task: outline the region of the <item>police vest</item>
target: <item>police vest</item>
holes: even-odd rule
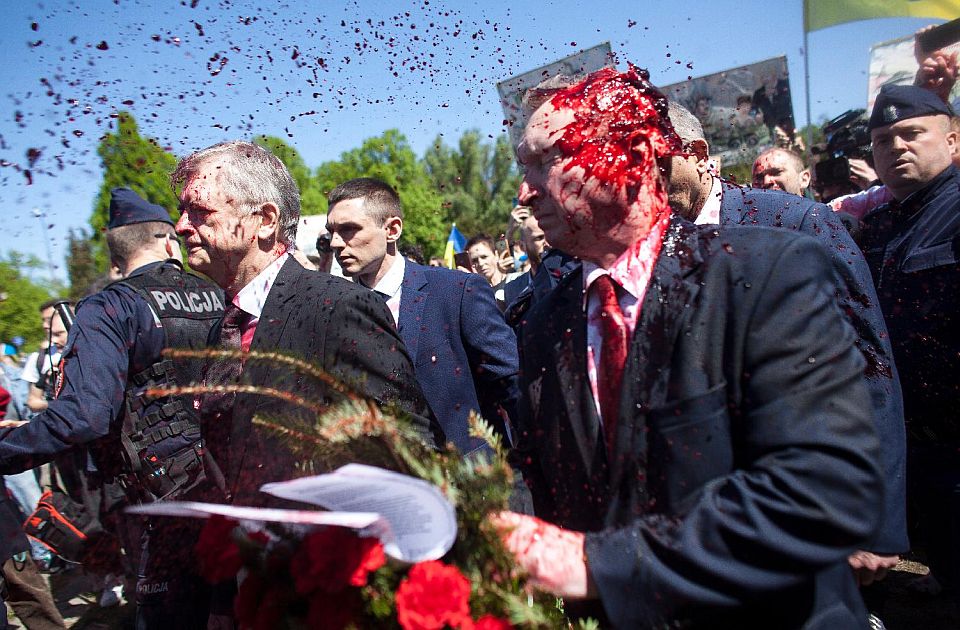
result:
[[[124,468],[119,476],[120,481],[140,502],[174,498],[183,494],[208,478],[222,487],[222,475],[203,443],[199,414],[192,395],[162,395],[161,390],[198,383],[202,380],[202,359],[160,357],[158,361],[141,372],[128,376],[120,441]],[[149,272],[126,278],[115,283],[133,290],[147,302],[153,314],[156,325],[163,328],[165,348],[201,349],[206,347],[211,331],[223,316],[224,300],[222,291],[211,283],[184,271],[176,264],[164,264]]]

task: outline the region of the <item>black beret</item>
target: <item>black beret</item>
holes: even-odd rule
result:
[[[935,94],[927,89],[908,85],[894,85],[888,84],[883,86],[875,102],[868,126],[870,130],[888,125],[910,118],[934,115],[954,115],[953,109]]]
[[[147,222],[163,222],[173,226],[174,224],[166,210],[161,206],[150,203],[142,198],[131,189],[124,187],[112,188],[109,210],[109,220],[107,228],[111,229],[128,225]]]

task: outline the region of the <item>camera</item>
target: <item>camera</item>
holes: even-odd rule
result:
[[[829,122],[822,128],[827,141],[825,146],[813,148],[814,153],[828,156],[814,165],[817,188],[822,188],[849,183],[850,170],[849,158],[857,158],[872,162],[871,140],[865,109],[852,109],[840,115]]]

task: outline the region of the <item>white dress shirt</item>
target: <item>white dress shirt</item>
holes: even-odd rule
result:
[[[720,215],[722,195],[722,189],[721,180],[717,177],[713,177],[713,181],[711,189],[699,214],[694,222],[696,224],[720,224]]]
[[[598,367],[601,361],[602,335],[602,305],[596,293],[589,290],[594,281],[602,275],[609,275],[614,284],[622,288],[618,299],[631,339],[637,323],[640,309],[661,248],[663,236],[669,225],[670,215],[666,214],[655,223],[649,234],[622,254],[608,270],[587,261],[583,261],[584,306],[587,323],[587,370],[595,405],[601,418],[598,387]]]
[[[243,327],[241,331],[241,341],[243,350],[248,350],[269,293],[275,281],[280,270],[289,256],[289,252],[284,252],[281,256],[267,266],[235,295],[231,303],[252,317]]]
[[[387,297],[386,303],[394,319],[396,326],[399,322],[399,314],[403,280],[405,271],[405,258],[399,254],[394,260],[387,272],[372,289],[377,292]]]

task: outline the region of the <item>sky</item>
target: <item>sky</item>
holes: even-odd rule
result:
[[[496,82],[608,40],[622,67],[629,61],[649,70],[654,84],[665,85],[786,54],[797,124],[806,125],[803,52],[802,3],[747,0],[608,2],[604,0],[546,2],[342,1],[114,0],[20,1],[7,3],[0,29],[0,44],[6,53],[0,72],[0,204],[7,228],[0,252],[21,251],[52,262],[52,275],[62,281],[68,231],[87,226],[101,181],[97,140],[112,129],[118,110],[132,111],[142,131],[179,157],[220,141],[264,134],[279,136],[295,146],[312,168],[391,128],[402,130],[418,156],[440,135],[451,145],[468,129],[478,129],[491,139],[504,132]],[[874,44],[902,37],[935,20],[888,18],[840,25],[809,34],[812,119],[818,121],[866,104],[869,49]]]

